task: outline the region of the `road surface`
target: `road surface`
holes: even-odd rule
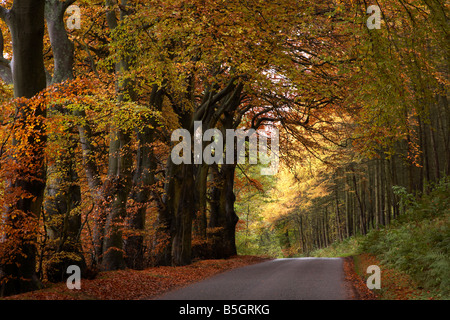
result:
[[[345,300],[351,297],[349,290],[345,284],[343,266],[343,260],[339,258],[291,258],[289,259],[277,259],[232,270],[212,277],[202,281],[168,293],[158,298],[164,300]]]

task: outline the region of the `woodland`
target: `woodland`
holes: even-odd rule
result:
[[[376,237],[371,231],[383,230],[416,210],[425,218],[440,224],[432,239],[419,240],[426,247],[433,243],[447,264],[450,250],[449,188],[450,160],[450,111],[448,103],[449,45],[449,4],[442,0],[315,1],[297,0],[217,0],[0,0],[0,297],[41,289],[43,282],[64,282],[68,265],[78,265],[84,278],[93,278],[98,271],[141,270],[153,266],[184,266],[203,259],[224,259],[240,254],[288,257],[305,255],[358,235]],[[175,129],[185,129],[194,137],[194,125],[199,120],[204,130],[215,128],[224,133],[229,129],[256,130],[258,136],[267,137],[274,129],[279,131],[279,171],[274,175],[260,175],[263,164],[237,163],[173,163],[170,154],[177,141],[170,139]],[[369,5],[379,6],[379,28],[369,28]],[[390,242],[383,240],[377,249],[387,252]]]

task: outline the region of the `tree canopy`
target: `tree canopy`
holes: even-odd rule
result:
[[[85,278],[97,270],[140,269],[155,265],[188,265],[195,259],[226,258],[241,252],[278,251],[285,255],[308,254],[312,249],[388,224],[402,212],[394,186],[402,186],[410,195],[427,191],[428,185],[450,174],[448,83],[448,4],[438,0],[377,1],[381,14],[380,29],[367,29],[367,3],[359,1],[296,1],[114,0],[8,0],[0,2],[0,181],[0,266],[1,296],[38,289],[44,281],[64,281],[68,265],[79,265]],[[269,147],[281,164],[276,176],[263,176],[257,172],[268,165],[218,162],[210,164],[195,160],[192,154],[183,155],[194,161],[175,163],[170,154],[179,141],[173,141],[172,134],[178,128],[189,134],[195,149],[196,123],[225,135],[230,130],[255,131],[259,139],[267,139],[279,132],[279,147],[271,137]],[[234,139],[225,146],[206,149],[219,158],[236,145]],[[244,142],[248,156],[252,142],[250,137]],[[201,139],[202,150],[214,141]],[[273,236],[279,240],[279,250],[272,245]]]

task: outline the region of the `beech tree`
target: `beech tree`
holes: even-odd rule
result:
[[[269,208],[268,211],[282,213],[270,219],[288,239],[282,243],[288,254],[308,253],[315,249],[328,246],[331,241],[337,241],[359,234],[365,235],[371,230],[387,226],[402,214],[401,198],[407,195],[414,197],[428,193],[431,186],[447,175],[447,169],[448,105],[445,96],[447,91],[445,59],[447,44],[445,40],[448,29],[442,22],[447,15],[447,8],[441,1],[380,1],[378,4],[382,13],[381,29],[354,28],[355,24],[365,25],[365,4],[356,2],[353,18],[340,13],[337,18],[344,19],[354,32],[355,46],[346,48],[347,63],[339,64],[339,68],[350,76],[341,78],[348,88],[345,99],[349,105],[348,120],[334,122],[348,125],[340,126],[339,135],[331,136],[336,143],[333,148],[319,148],[317,144],[312,150],[325,150],[318,158],[322,159],[323,165],[313,162],[314,168],[308,177],[314,178],[312,185],[326,187],[320,195],[309,195],[299,191],[299,196],[306,199],[286,200],[282,199],[276,208]],[[294,167],[293,176],[304,175],[304,168]],[[301,187],[309,180],[303,176],[299,183]],[[287,206],[289,210],[281,210],[278,206]],[[307,156],[300,150],[300,159]],[[315,178],[315,172],[321,172],[321,176]],[[295,165],[304,163],[296,160]]]
[[[402,212],[396,189],[415,194],[427,191],[427,185],[449,174],[450,158],[448,138],[447,63],[447,7],[440,1],[381,1],[381,29],[366,29],[366,6],[361,2],[284,0],[278,1],[131,0],[125,1],[17,0],[3,1],[0,7],[0,154],[1,198],[0,249],[2,296],[39,288],[40,280],[63,281],[68,265],[80,265],[83,277],[101,270],[140,269],[153,265],[187,265],[194,259],[227,258],[256,243],[274,250],[273,238],[286,256],[307,253],[353,235],[387,225]],[[236,147],[233,140],[221,146],[197,136],[198,123],[204,132],[212,128],[226,137],[227,130],[254,130],[260,138],[278,130],[280,134],[278,155],[282,169],[279,174],[270,178],[253,175],[246,164],[234,162],[207,163],[193,154],[197,144],[217,158]],[[172,141],[172,133],[179,128],[189,137],[191,149],[182,150],[184,162],[173,161],[171,155],[179,141]],[[83,19],[79,30],[65,27],[66,10],[73,3],[80,7]]]
[[[44,202],[44,209],[49,240],[55,243],[55,252],[47,269],[47,275],[50,280],[60,281],[66,277],[66,270],[69,265],[79,265],[84,272],[86,265],[82,251],[79,233],[82,221],[79,207],[82,200],[78,174],[76,170],[76,159],[74,154],[78,142],[75,125],[70,121],[64,128],[65,135],[56,135],[55,143],[60,145],[60,154],[48,164],[47,169],[46,198]],[[62,85],[57,90],[64,91],[64,82],[73,80],[74,54],[75,49],[73,43],[69,38],[65,27],[64,14],[68,7],[76,1],[72,0],[62,2],[58,1],[46,0],[45,5],[45,17],[54,64],[54,68],[49,85]],[[49,107],[51,113],[71,114],[71,112],[62,104],[56,104]],[[51,135],[48,140],[53,140]]]
[[[2,216],[2,223],[8,227],[3,237],[2,246],[8,246],[9,251],[7,255],[2,251],[2,273],[9,277],[8,281],[2,283],[1,295],[28,291],[39,287],[39,280],[36,274],[35,266],[36,260],[36,248],[33,242],[36,235],[37,222],[41,213],[46,175],[44,153],[46,137],[43,124],[46,112],[46,106],[37,96],[46,86],[46,78],[43,55],[44,17],[45,1],[37,1],[20,0],[14,1],[11,8],[0,7],[0,18],[7,24],[11,34],[13,57],[11,64],[12,82],[14,86],[14,95],[16,99],[16,130],[12,143],[14,150],[11,155],[10,164],[12,171],[8,179],[6,188],[4,192],[6,211]]]

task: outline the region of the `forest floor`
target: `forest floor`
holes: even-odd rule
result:
[[[352,294],[351,299],[356,300],[375,300],[378,298],[374,292],[367,288],[366,284],[363,278],[355,269],[354,259],[350,256],[344,258],[344,270],[346,283],[349,289]]]
[[[130,300],[151,299],[171,290],[199,281],[219,273],[233,269],[269,260],[268,258],[253,256],[235,256],[228,259],[204,260],[197,261],[187,266],[173,267],[154,267],[143,270],[133,270],[129,269],[116,271],[100,272],[94,280],[81,279],[81,290],[71,290],[67,288],[66,283],[60,283],[54,284],[46,283],[44,289],[4,298],[8,300]]]

